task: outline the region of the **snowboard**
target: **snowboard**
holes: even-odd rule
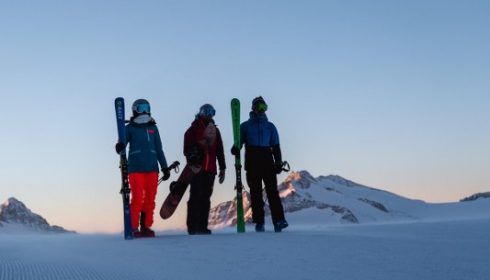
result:
[[[123,207],[124,238],[127,240],[133,238],[132,228],[131,224],[130,207],[130,189],[128,179],[128,165],[127,160],[126,151],[125,149],[120,152],[120,161],[121,181],[121,185],[120,194],[122,195]],[[121,96],[115,99],[115,111],[117,124],[118,136],[118,143],[126,143],[125,118],[125,109],[124,100]]]
[[[170,184],[170,192],[164,201],[160,209],[160,215],[162,219],[167,219],[171,217],[175,211],[183,197],[190,183],[195,175],[201,170],[201,166],[195,165],[186,164],[181,174],[178,179]]]
[[[235,160],[236,182],[235,187],[236,191],[237,211],[237,232],[241,233],[245,232],[244,209],[243,208],[243,192],[242,194],[243,186],[241,176],[241,159],[240,153],[235,156]],[[241,148],[240,122],[240,101],[236,98],[231,99],[231,106],[232,122],[233,132],[234,146],[239,149]]]

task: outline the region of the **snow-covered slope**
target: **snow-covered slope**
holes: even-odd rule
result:
[[[6,202],[0,205],[0,232],[23,232],[27,231],[38,232],[46,232],[61,233],[70,232],[59,226],[54,225],[52,226],[41,216],[33,212],[25,206],[25,204],[15,198],[9,198]]]
[[[184,231],[171,231],[157,232],[156,238],[124,240],[123,235],[53,234],[5,234],[0,236],[0,280],[35,279],[106,279],[110,280],[149,279],[236,279],[395,279],[400,280],[423,279],[440,280],[455,279],[490,280],[490,268],[488,264],[490,225],[490,199],[481,198],[467,202],[431,204],[416,200],[410,200],[388,192],[364,186],[337,176],[329,176],[314,178],[306,172],[293,173],[279,187],[290,225],[284,232],[276,233],[266,225],[266,233],[256,233],[249,224],[245,234],[237,234],[234,228],[223,226],[234,223],[235,217],[234,201],[225,202],[213,209],[213,217],[222,219],[215,226],[224,228],[215,230],[212,235],[190,236]],[[23,204],[10,200],[0,208],[0,218],[5,226],[15,225],[25,227],[20,221],[31,221],[26,224],[42,224]],[[353,216],[360,225],[348,226],[354,222]],[[244,199],[247,206],[250,198],[245,194]],[[393,221],[414,221],[407,224]],[[251,210],[246,207],[248,219]],[[18,209],[12,213],[8,209]]]
[[[477,220],[413,223],[375,224],[350,226],[340,225],[306,229],[292,225],[280,234],[269,230],[264,233],[255,233],[252,226],[247,227],[247,233],[239,234],[231,228],[214,231],[212,235],[190,236],[183,232],[157,232],[157,238],[124,240],[122,234],[112,235],[90,235],[86,234],[54,235],[0,235],[0,280],[56,280],[60,279],[83,280],[129,280],[140,279],[149,280],[172,279],[186,280],[205,279],[261,280],[276,279],[342,279],[411,280],[415,279],[446,280],[453,279],[490,280],[490,267],[488,263],[490,219]]]
[[[314,177],[306,171],[293,172],[278,187],[288,221],[297,224],[311,224],[378,223],[423,220],[458,219],[484,217],[488,216],[488,211],[480,211],[484,209],[490,210],[490,199],[463,203],[428,204],[423,201],[410,199],[385,191],[356,183],[336,175]],[[236,208],[235,201],[227,201],[213,208],[210,217],[210,224],[215,228],[236,224]],[[251,211],[248,201],[248,192],[244,204],[247,222],[251,222]],[[270,214],[268,206],[265,206],[266,215]],[[264,201],[266,197],[264,192]]]

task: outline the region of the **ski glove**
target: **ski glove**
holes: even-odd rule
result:
[[[224,182],[225,178],[225,169],[221,169],[219,172],[218,179],[219,177],[219,183],[222,184]]]
[[[122,150],[123,151],[125,148],[125,144],[120,142],[118,142],[117,144],[116,142],[115,149],[117,154],[120,154]]]
[[[241,155],[240,154],[240,150],[241,149],[237,148],[234,144],[231,149],[231,154],[235,156]]]
[[[170,176],[170,172],[169,168],[162,168],[163,175],[162,180],[164,181],[168,180]]]

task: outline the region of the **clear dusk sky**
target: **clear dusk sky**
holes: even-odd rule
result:
[[[279,130],[284,159],[289,161],[293,170],[307,170],[314,176],[336,174],[357,182],[428,202],[451,202],[473,193],[490,190],[490,1],[339,1],[4,1],[0,2],[0,90],[2,109],[0,157],[0,201],[14,196],[52,223],[82,232],[117,232],[123,228],[118,157],[114,151],[117,135],[113,104],[115,97],[123,96],[129,106],[137,98],[148,98],[160,130],[167,160],[185,162],[182,153],[183,135],[202,103],[212,103],[217,110],[216,121],[222,131],[227,157],[227,178],[222,186],[216,182],[212,205],[233,198],[234,173],[229,149],[232,143],[229,103],[234,96],[243,101],[242,119],[247,118],[252,98],[262,95],[269,104],[268,116]],[[186,207],[184,200],[174,218],[164,222],[156,215],[156,229],[184,226]],[[168,183],[160,185],[157,208],[168,191]]]

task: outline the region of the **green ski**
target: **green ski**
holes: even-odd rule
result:
[[[237,232],[241,233],[245,232],[245,226],[243,204],[243,196],[242,192],[243,188],[241,176],[241,163],[240,152],[235,157],[236,183],[235,188],[237,192],[236,196],[237,210]],[[240,123],[240,101],[236,98],[231,99],[231,109],[233,130],[234,146],[239,149],[241,148]]]

